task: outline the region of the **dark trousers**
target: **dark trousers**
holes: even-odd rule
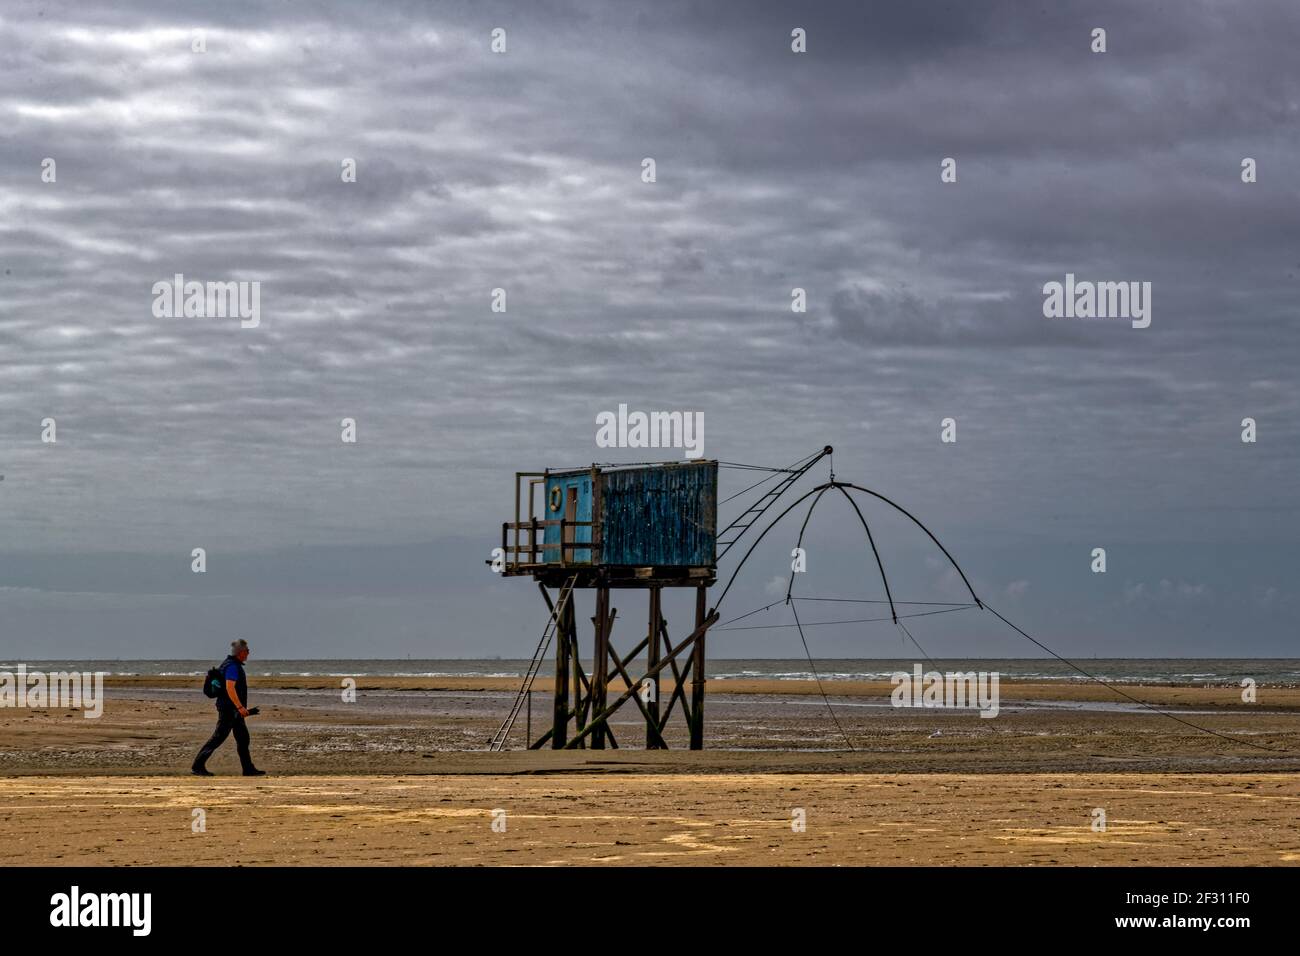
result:
[[[218,722],[215,730],[209,740],[205,743],[194,761],[194,768],[204,768],[207,761],[215,751],[233,731],[239,758],[244,771],[255,770],[249,750],[250,736],[244,718],[232,708],[218,708]]]

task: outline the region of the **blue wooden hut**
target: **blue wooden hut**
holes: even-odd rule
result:
[[[634,568],[642,578],[711,576],[716,562],[717,489],[717,461],[692,461],[625,466],[604,466],[516,475],[516,521],[505,523],[502,546],[506,554],[506,574],[530,574],[547,581],[568,577],[563,572],[575,569],[605,570],[610,579],[628,578]]]
[[[552,727],[531,747],[618,746],[607,717],[636,695],[648,695],[638,705],[646,717],[646,747],[664,747],[667,720],[676,706],[686,719],[692,749],[703,747],[704,637],[717,615],[706,608],[707,588],[716,581],[717,461],[690,461],[516,473],[514,521],[503,523],[499,571],[506,575],[531,575],[538,582],[551,613],[513,706],[490,746],[500,750],[526,701],[552,640],[556,643]],[[610,603],[611,589],[646,589],[650,616],[641,641],[625,658],[615,651],[609,639],[617,612]],[[680,632],[672,647],[661,611],[661,589],[687,586],[696,592],[694,628]],[[581,588],[595,590],[595,637],[590,675],[582,669],[574,593]],[[646,672],[635,682],[626,668],[644,650]],[[667,703],[661,717],[657,687],[664,679]],[[612,686],[617,699],[608,700]]]
[[[546,519],[565,519],[564,525],[550,523],[544,528],[544,563],[559,563],[563,554],[564,564],[678,568],[709,567],[715,564],[717,492],[717,463],[711,460],[679,463],[549,473],[545,475],[544,492]],[[599,547],[561,549],[563,541]]]

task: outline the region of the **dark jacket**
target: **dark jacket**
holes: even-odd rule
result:
[[[247,680],[245,671],[241,662],[231,654],[222,662],[223,683],[221,692],[216,699],[216,703],[219,710],[225,710],[236,711],[226,691],[224,681],[227,677],[227,667],[233,664],[237,670],[238,676],[236,680],[236,693],[243,706],[247,708]]]

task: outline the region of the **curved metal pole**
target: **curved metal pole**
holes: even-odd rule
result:
[[[736,567],[714,606],[719,606],[733,584],[741,568],[767,533],[798,505],[815,493],[823,492],[831,487],[849,488],[869,494],[883,501],[906,516],[924,532],[946,557],[960,576],[977,606],[982,609],[986,606],[978,597],[964,572],[952,556],[937,538],[922,522],[900,505],[880,493],[852,483],[830,481],[809,491],[794,502],[765,528],[755,540]],[[890,596],[891,612],[897,620],[896,613]],[[879,566],[884,580],[883,564]],[[877,551],[876,556],[879,564],[880,558]],[[873,552],[876,547],[872,539]],[[852,498],[845,493],[852,503]],[[887,579],[885,585],[888,593]],[[869,539],[871,534],[868,527]]]
[[[854,500],[842,485],[837,484],[837,488],[849,501],[853,507],[863,526],[879,568],[891,611],[891,615],[895,624],[899,623],[891,592],[883,565],[871,531],[861,511]]]
[[[836,484],[867,493],[883,501],[902,513],[923,530],[948,559],[958,573],[971,595],[977,606],[983,609],[984,605],[975,593],[968,579],[953,557],[929,529],[912,514],[890,499],[872,490],[850,483],[837,482]]]
[[[794,502],[768,525],[753,542],[733,571],[732,575],[714,605],[714,611],[720,605],[734,582],[740,570],[766,534],[792,510],[813,494],[829,487],[831,483],[827,483],[809,491]]]
[[[812,503],[801,527],[796,546],[796,549],[800,549],[802,545],[802,540],[813,511],[828,487],[822,487],[817,497]],[[795,578],[795,572],[792,567],[790,579],[787,590],[786,603],[789,604],[791,599],[793,587],[793,582]]]

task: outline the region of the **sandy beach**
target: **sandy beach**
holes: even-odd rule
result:
[[[206,781],[158,776],[22,778],[0,781],[0,863],[134,865],[210,863],[344,865],[984,865],[1243,865],[1300,863],[1300,836],[1294,825],[1300,798],[1300,779],[1293,775],[1059,774],[777,774],[583,773],[580,757],[565,772],[536,775],[340,775]],[[1093,832],[1090,813],[1099,806],[1108,814],[1106,832]],[[193,833],[194,808],[204,810],[205,832]],[[504,811],[505,829],[493,830],[494,811]],[[800,809],[806,826],[800,833],[791,824]]]
[[[700,771],[963,772],[1105,772],[1115,769],[1167,772],[1300,771],[1300,689],[1261,687],[1259,703],[1242,704],[1239,689],[1207,686],[1128,686],[1124,692],[1214,732],[1240,737],[1238,744],[1204,733],[1118,696],[1100,685],[1003,682],[999,716],[985,720],[972,710],[892,708],[887,683],[826,682],[830,711],[813,682],[779,680],[711,681],[706,706],[706,751],[688,754],[684,722],[674,719],[666,735],[671,751],[644,752],[644,723],[629,704],[610,721],[616,740],[639,769]],[[510,738],[511,752],[492,754],[485,749],[518,688],[517,678],[359,678],[356,702],[344,703],[337,679],[280,677],[251,679],[250,699],[262,712],[250,720],[256,758],[279,773],[510,773],[536,766],[544,754],[524,752],[530,717],[522,713]],[[6,775],[110,773],[183,774],[214,723],[213,705],[196,692],[193,678],[109,678],[102,717],[91,720],[72,710],[0,709],[0,772]],[[547,686],[536,682],[531,719],[535,740],[549,718]],[[214,771],[237,767],[233,746],[227,743],[212,761]]]
[[[211,703],[198,697],[191,678],[112,678],[101,719],[62,710],[0,710],[0,861],[66,864],[183,864],[209,861],[195,841],[217,835],[243,864],[330,863],[553,864],[1150,864],[1289,864],[1300,862],[1300,836],[1294,826],[1300,804],[1300,690],[1262,687],[1259,704],[1245,705],[1232,687],[1127,687],[1128,692],[1219,733],[1251,741],[1268,751],[1212,736],[1130,704],[1102,687],[1061,683],[1003,684],[1001,714],[988,721],[971,712],[891,708],[886,684],[828,683],[835,721],[811,681],[716,681],[709,686],[706,751],[687,752],[682,725],[669,735],[670,751],[646,751],[638,713],[629,707],[612,726],[622,750],[525,751],[523,716],[507,753],[485,752],[518,681],[508,678],[363,678],[355,704],[342,702],[335,678],[254,679],[249,697],[263,712],[250,720],[255,760],[271,777],[242,779],[231,742],[209,764],[219,777],[203,781],[188,775],[188,764],[215,722]],[[541,681],[534,704],[535,734],[547,705]],[[1093,832],[1091,812],[1100,806],[1107,814],[1107,831]],[[206,812],[206,835],[190,830],[195,807]],[[496,810],[505,810],[505,833],[491,829]],[[791,827],[797,809],[804,810],[806,830]]]

